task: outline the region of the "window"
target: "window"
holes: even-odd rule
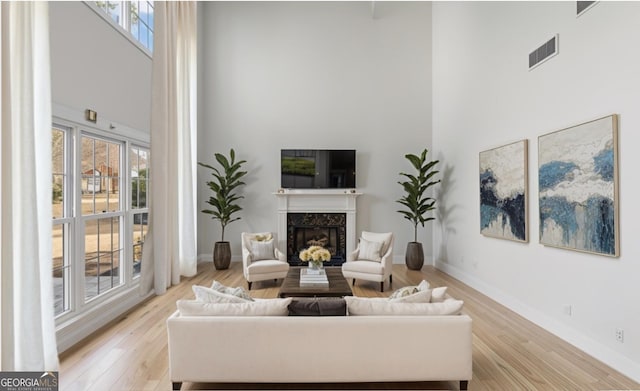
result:
[[[122,280],[121,269],[123,251],[121,237],[124,212],[121,207],[120,196],[121,180],[120,171],[122,142],[117,142],[101,139],[91,135],[82,134],[81,139],[81,195],[84,235],[84,269],[85,299],[91,299],[121,284]]]
[[[148,220],[147,191],[149,179],[148,173],[149,155],[149,150],[141,147],[134,146],[130,148],[130,155],[129,162],[131,177],[131,209],[133,213],[132,246],[132,254],[133,278],[139,277],[142,258],[142,252],[143,246],[148,229]]]
[[[134,42],[137,42],[149,52],[153,51],[154,12],[154,1],[97,1],[93,3],[101,11],[101,15],[123,29]]]
[[[60,120],[52,126],[52,177],[53,245],[54,313],[59,318],[70,319],[88,309],[101,305],[102,299],[131,288],[137,283],[140,272],[142,248],[148,228],[147,190],[149,179],[149,148],[139,143],[135,144],[124,136],[107,134],[98,130],[84,129],[70,122]]]
[[[72,222],[70,210],[72,203],[72,199],[69,195],[69,175],[68,154],[71,137],[69,128],[54,126],[52,130],[52,197],[53,231],[52,243],[54,296],[54,314],[58,315],[70,310],[70,287],[71,271],[69,242]]]

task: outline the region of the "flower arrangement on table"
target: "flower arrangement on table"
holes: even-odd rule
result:
[[[300,252],[299,257],[303,262],[309,262],[310,267],[317,268],[321,268],[322,262],[326,262],[331,259],[331,255],[329,251],[323,247],[319,246],[310,246],[310,247]]]

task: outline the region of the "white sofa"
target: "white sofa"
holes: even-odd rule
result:
[[[396,316],[388,315],[366,316],[305,317],[283,316],[183,316],[177,311],[167,320],[170,376],[174,390],[180,389],[183,382],[240,383],[307,383],[459,381],[461,390],[466,390],[472,375],[472,319],[466,315],[432,316]]]

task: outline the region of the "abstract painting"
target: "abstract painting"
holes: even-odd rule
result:
[[[606,117],[548,134],[539,137],[538,157],[540,233],[540,242],[544,245],[610,256],[618,256],[619,252],[618,214],[617,115],[611,115]]]
[[[487,236],[524,242],[528,242],[528,199],[527,195],[528,169],[528,143],[526,139],[486,151],[480,152],[479,162],[480,170],[480,202],[481,234]]]

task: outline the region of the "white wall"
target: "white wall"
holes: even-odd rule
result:
[[[431,147],[431,3],[375,3],[375,12],[372,17],[371,2],[281,2],[246,3],[242,2],[203,3],[203,49],[199,66],[204,68],[199,86],[204,89],[200,106],[202,117],[199,125],[198,160],[214,163],[213,152],[227,152],[232,146],[239,156],[247,160],[248,175],[243,193],[241,220],[228,225],[225,238],[231,241],[234,260],[240,257],[239,235],[243,231],[277,230],[276,197],[272,194],[280,187],[280,150],[284,148],[328,148],[357,149],[357,186],[364,195],[358,198],[357,230],[392,231],[397,234],[394,252],[402,263],[406,244],[413,238],[413,227],[396,212],[400,205],[394,202],[402,195],[398,172],[411,169],[403,154],[420,152],[424,147]],[[220,240],[220,229],[217,222],[199,212],[198,251],[209,259],[214,241]],[[431,231],[421,230],[418,236],[425,246],[426,258],[431,258]],[[199,188],[199,208],[203,209],[211,191],[202,184]],[[198,177],[201,184],[210,178],[208,171],[200,167]]]
[[[575,2],[505,3],[465,3],[443,2],[433,4],[433,145],[446,167],[447,177],[440,190],[442,220],[434,227],[435,255],[439,267],[493,297],[598,358],[640,381],[640,243],[637,239],[636,217],[640,215],[640,192],[636,172],[640,159],[636,146],[640,144],[640,75],[639,71],[640,3],[601,2],[579,18],[575,17]],[[619,114],[620,212],[621,257],[611,258],[545,247],[538,243],[537,164],[537,136],[614,113]],[[523,244],[480,236],[478,152],[525,138],[529,140],[529,225],[530,243]],[[559,55],[531,72],[527,70],[528,53],[556,33],[559,33]],[[615,341],[616,328],[624,329],[624,344]],[[562,309],[567,305],[572,305],[572,316],[566,315]]]
[[[83,2],[49,2],[52,92],[53,103],[83,112],[87,107],[97,112],[99,119],[106,119],[142,131],[149,132],[150,124],[151,90],[151,59],[105,21]]]

